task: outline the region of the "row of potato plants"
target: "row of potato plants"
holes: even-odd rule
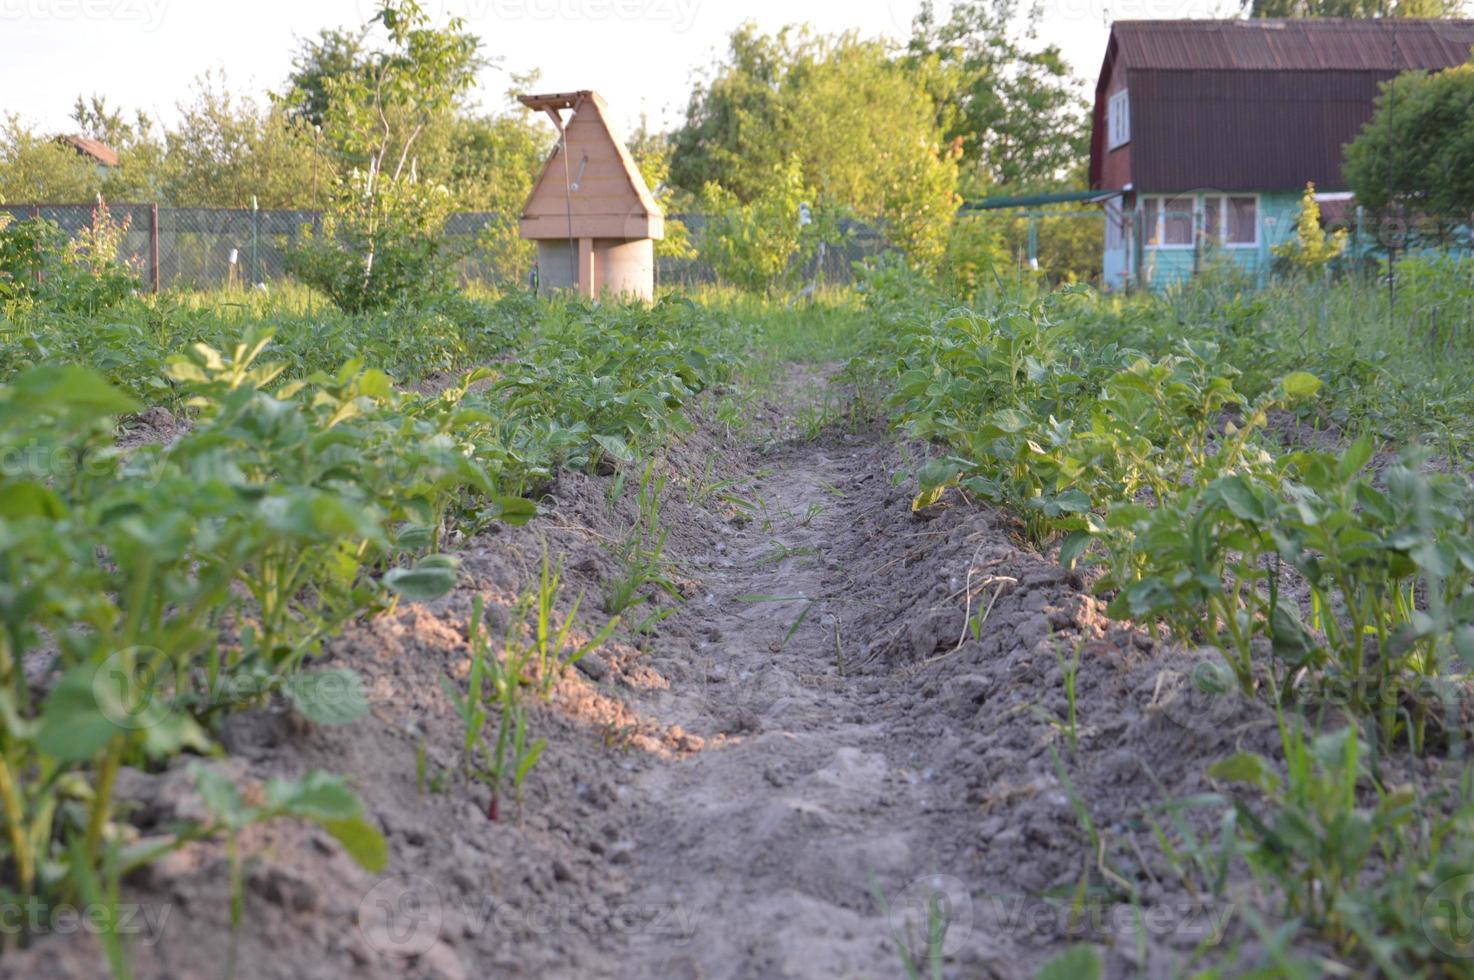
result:
[[[1419,449],[1374,469],[1376,442],[1363,436],[1339,451],[1278,452],[1266,430],[1274,413],[1307,408],[1322,388],[1315,375],[1292,370],[1248,395],[1236,387],[1241,375],[1212,342],[1192,338],[1156,355],[1101,340],[1089,319],[1071,315],[1075,298],[997,303],[983,312],[908,305],[878,291],[869,347],[850,370],[891,384],[894,418],[909,434],[939,443],[943,451],[918,470],[917,508],[933,503],[950,487],[1010,508],[1038,546],[1057,546],[1062,563],[1097,568],[1096,586],[1115,618],[1167,623],[1182,642],[1221,650],[1221,670],[1194,675],[1212,693],[1264,697],[1280,717],[1284,759],[1277,765],[1257,756],[1237,756],[1214,767],[1211,776],[1238,790],[1206,801],[1227,809],[1219,841],[1199,843],[1198,865],[1220,869],[1237,857],[1284,896],[1286,915],[1330,939],[1341,956],[1396,972],[1450,963],[1474,951],[1474,905],[1433,901],[1454,880],[1457,900],[1474,896],[1474,852],[1458,842],[1474,831],[1474,799],[1467,781],[1430,800],[1376,779],[1378,754],[1400,749],[1460,757],[1469,669],[1474,665],[1474,490],[1465,476],[1430,472]],[[1337,730],[1320,735],[1296,719],[1312,707]],[[1221,898],[1225,876],[1194,884]]]
[[[693,394],[730,374],[734,360],[707,346],[719,338],[722,322],[659,305],[651,310],[586,308],[528,342],[523,356],[466,372],[457,383],[434,395],[399,389],[387,373],[358,359],[289,380],[271,333],[254,334],[224,350],[199,342],[166,358],[163,381],[189,422],[174,441],[126,448],[118,443],[119,421],[140,410],[141,402],[87,366],[31,366],[0,384],[0,856],[5,900],[73,901],[187,841],[281,815],[318,820],[370,869],[386,862],[385,844],[342,779],[321,772],[268,787],[265,804],[246,806],[239,791],[202,769],[199,785],[215,821],[156,839],[135,840],[112,795],[123,766],[159,767],[180,754],[217,752],[211,734],[223,714],[281,696],[316,723],[348,723],[367,711],[361,680],[350,670],[313,667],[322,642],[357,617],[375,614],[401,600],[439,597],[457,582],[447,535],[468,535],[493,522],[519,523],[536,514],[535,499],[557,468],[634,455],[684,423],[681,411]]]

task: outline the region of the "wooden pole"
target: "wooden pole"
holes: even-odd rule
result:
[[[152,292],[156,294],[160,292],[161,279],[160,260],[160,242],[159,209],[157,202],[151,203],[149,236],[151,284]]]

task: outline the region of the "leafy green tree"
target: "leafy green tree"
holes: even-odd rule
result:
[[[800,223],[800,205],[810,195],[804,184],[801,165],[795,156],[777,172],[762,194],[747,202],[715,182],[708,183],[701,194],[700,203],[707,220],[700,239],[700,255],[715,271],[720,280],[748,291],[770,293],[785,283],[796,258],[803,258],[805,244],[812,244],[812,235],[806,235]]]
[[[1395,17],[1410,18],[1438,18],[1459,16],[1465,9],[1465,0],[1245,0],[1244,9],[1251,18],[1350,18],[1357,19]]]
[[[1408,215],[1429,217],[1447,228],[1467,222],[1474,211],[1474,62],[1435,73],[1407,72],[1382,85],[1372,118],[1345,151],[1343,173],[1358,202],[1373,211],[1394,209]]]
[[[689,193],[698,194],[712,181],[743,201],[751,201],[764,191],[772,173],[784,164],[791,142],[789,114],[784,110],[782,88],[788,67],[796,58],[789,27],[772,36],[760,34],[750,21],[737,28],[730,37],[727,61],[717,66],[711,78],[693,87],[684,124],[672,134],[671,180]]]
[[[108,106],[105,96],[94,94],[89,99],[79,95],[75,101],[71,117],[77,124],[81,135],[100,140],[120,153],[152,141],[155,126],[153,120],[141,110],[136,111],[130,120],[120,108]]]
[[[50,203],[81,203],[94,201],[102,190],[104,177],[94,162],[79,155],[73,148],[34,131],[14,114],[9,114],[0,125],[0,199],[13,203],[45,202]]]
[[[946,21],[938,19],[931,0],[925,0],[914,22],[904,63],[930,94],[942,138],[960,148],[964,194],[974,195],[991,185],[1054,185],[1071,174],[1089,153],[1086,108],[1060,50],[1054,45],[1033,48],[1040,16],[1037,5],[1020,9],[1018,0],[968,0],[954,4]]]
[[[931,268],[940,257],[958,203],[955,192],[958,178],[955,154],[943,149],[930,100],[918,81],[877,42],[865,42],[848,35],[822,41],[795,67],[803,73],[793,84],[788,101],[795,124],[794,150],[822,211],[844,210],[880,224],[889,240],[922,268]]]
[[[223,75],[208,74],[198,81],[193,101],[180,105],[180,122],[166,133],[167,154],[163,190],[171,203],[182,206],[249,207],[253,196],[261,208],[315,208],[323,206],[335,181],[334,164],[316,130],[278,105],[263,106],[249,98],[237,98],[229,92]]]
[[[352,167],[337,173],[323,221],[323,235],[308,238],[289,258],[296,274],[325,290],[345,309],[359,310],[433,294],[446,285],[450,265],[442,251],[441,232],[454,200],[447,185],[419,179],[417,143],[430,126],[447,118],[472,83],[481,64],[478,39],[465,31],[464,20],[452,17],[444,27],[435,27],[417,0],[385,0],[374,20],[387,34],[388,47],[375,59],[372,73],[338,75],[324,79],[328,100],[322,127],[325,136]]]
[[[933,104],[918,79],[879,42],[864,41],[851,34],[829,37],[812,35],[805,29],[786,29],[775,35],[760,35],[750,23],[732,33],[728,61],[693,94],[685,123],[672,137],[671,182],[693,192],[716,182],[738,202],[753,203],[774,194],[773,183],[795,159],[817,210],[827,214],[847,213],[882,224],[891,240],[921,265],[933,264],[940,255],[955,206],[956,165],[953,153],[942,148]]]
[[[367,30],[322,29],[316,38],[303,40],[293,59],[286,93],[278,100],[289,107],[290,113],[311,125],[320,126],[325,122],[331,99],[330,89],[354,79],[367,83],[373,79],[382,65],[382,55],[366,48]]]

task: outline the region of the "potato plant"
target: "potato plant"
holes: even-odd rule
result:
[[[165,353],[129,358],[134,331],[106,332],[93,344],[116,346],[109,376],[77,365],[26,366],[10,360],[0,397],[0,862],[14,868],[14,896],[59,900],[116,886],[116,876],[163,852],[157,844],[129,851],[131,831],[117,813],[112,789],[123,766],[161,767],[173,756],[214,751],[213,733],[222,715],[280,695],[314,723],[350,724],[369,710],[361,681],[351,669],[314,667],[322,642],[352,621],[408,600],[431,600],[456,587],[456,562],[442,549],[494,522],[520,523],[537,513],[532,500],[560,465],[593,466],[647,452],[683,421],[680,411],[695,393],[730,376],[736,357],[712,352],[727,323],[676,303],[649,310],[548,307],[547,332],[519,358],[470,371],[435,394],[400,389],[369,357],[390,342],[372,318],[352,322],[361,354],[327,369],[309,331],[285,338],[253,329],[220,346],[198,342]],[[544,696],[553,677],[607,637],[607,630],[576,647],[551,619],[558,574],[548,568],[525,612],[533,617],[531,639],[516,638],[522,667],[499,665],[489,675],[502,696],[487,705],[502,730],[488,772],[519,787],[539,752],[518,697],[526,670],[535,668]],[[365,863],[381,864],[381,849],[345,787],[322,775],[311,786],[274,788],[266,809],[243,809],[230,790],[203,776],[215,823],[181,831],[173,845],[279,816],[320,819]],[[143,408],[139,396],[165,395],[188,419],[176,438],[124,449],[117,441],[117,422]],[[456,360],[486,349],[468,332]]]
[[[1240,297],[1212,308],[1199,290],[1117,307],[1103,316],[1099,299],[1066,291],[1029,303],[1005,297],[977,311],[947,310],[924,290],[909,300],[883,268],[870,299],[881,324],[849,371],[863,383],[889,385],[896,424],[938,446],[933,459],[917,470],[917,509],[933,504],[949,486],[1010,508],[1034,543],[1058,548],[1066,566],[1091,566],[1111,616],[1140,623],[1165,622],[1184,644],[1216,646],[1243,694],[1266,699],[1280,716],[1282,759],[1240,754],[1215,766],[1207,775],[1236,788],[1234,797],[1193,801],[1228,808],[1216,844],[1182,822],[1158,837],[1173,864],[1216,893],[1237,861],[1283,897],[1292,929],[1311,929],[1344,956],[1398,976],[1436,968],[1468,922],[1452,901],[1432,906],[1434,885],[1474,873],[1474,856],[1460,842],[1468,827],[1469,799],[1420,799],[1406,787],[1384,785],[1375,763],[1378,753],[1456,754],[1467,725],[1460,711],[1474,659],[1474,487],[1465,475],[1434,472],[1425,449],[1407,447],[1398,461],[1374,470],[1376,434],[1344,439],[1338,452],[1277,445],[1272,422],[1348,416],[1387,375],[1348,347],[1315,349],[1265,329],[1269,299]],[[1448,416],[1421,404],[1413,417]],[[1328,728],[1315,733],[1305,718],[1314,715]]]

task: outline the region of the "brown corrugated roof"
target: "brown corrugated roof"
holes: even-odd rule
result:
[[[1474,41],[1474,20],[1358,19],[1315,18],[1305,19],[1115,21],[1112,38],[1119,44],[1118,60],[1129,69],[1166,70],[1318,70],[1398,72],[1413,69],[1437,69],[1468,61]]]
[[[1114,184],[1130,183],[1139,191],[1298,189],[1311,180],[1322,190],[1342,189],[1342,149],[1371,117],[1379,84],[1408,69],[1439,70],[1469,61],[1474,43],[1474,20],[1310,19],[1302,20],[1205,20],[1119,21],[1114,23],[1096,93],[1091,146],[1090,179],[1092,188],[1102,188],[1108,155]],[[1124,80],[1130,95],[1131,142],[1114,152],[1105,146],[1106,87]]]
[[[61,142],[71,146],[80,153],[107,167],[118,167],[119,160],[117,152],[102,141],[77,135],[63,135],[56,138]]]

